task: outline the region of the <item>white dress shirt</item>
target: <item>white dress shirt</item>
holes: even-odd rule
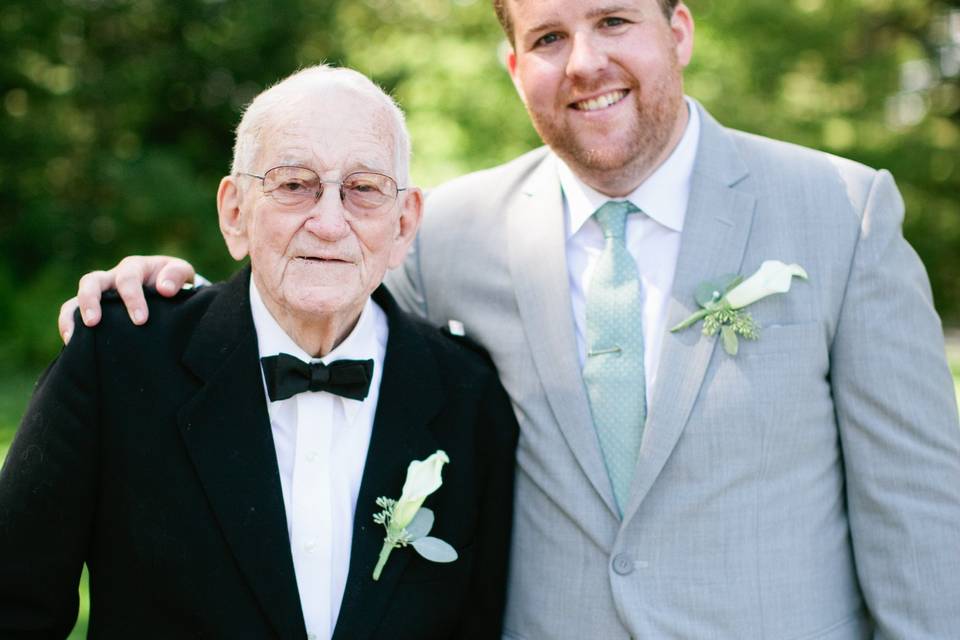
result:
[[[558,162],[559,177],[564,196],[567,236],[566,251],[572,306],[581,368],[586,360],[586,330],[585,301],[595,267],[604,247],[604,239],[600,226],[592,216],[599,207],[609,200],[629,200],[642,211],[628,216],[626,231],[626,245],[637,264],[643,308],[643,326],[646,393],[649,401],[656,378],[659,356],[666,323],[670,297],[678,256],[700,130],[700,117],[695,105],[687,98],[689,118],[684,134],[672,153],[665,162],[626,198],[610,198],[589,187],[562,161]]]
[[[261,357],[287,353],[308,362],[328,362],[339,359],[374,359],[373,376],[368,396],[361,402],[325,392],[303,392],[285,400],[267,403],[276,452],[294,567],[302,609],[309,638],[331,638],[341,604],[349,568],[354,515],[378,399],[388,333],[386,315],[372,300],[368,300],[355,327],[344,341],[323,358],[313,358],[296,344],[282,329],[265,306],[251,277],[250,290],[251,307]]]

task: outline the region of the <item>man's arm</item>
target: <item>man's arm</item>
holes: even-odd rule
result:
[[[66,301],[61,307],[58,319],[58,328],[64,343],[68,343],[75,329],[74,312],[80,308],[83,324],[92,327],[99,323],[101,316],[100,300],[102,292],[111,289],[117,289],[133,324],[142,325],[148,320],[148,309],[143,292],[144,286],[155,285],[158,292],[165,297],[172,297],[187,283],[193,282],[196,274],[192,265],[182,259],[166,256],[127,256],[109,271],[96,271],[85,274],[79,281],[77,296]]]
[[[48,369],[39,383],[0,473],[0,637],[35,638],[66,637],[74,625],[78,608],[78,583],[88,548],[96,503],[98,449],[97,416],[98,387],[93,332],[83,330]]]
[[[134,325],[142,325],[147,321],[149,314],[143,291],[144,286],[154,285],[161,296],[172,297],[186,284],[194,282],[196,271],[191,264],[182,259],[169,256],[156,255],[152,256],[129,256],[124,258],[114,267],[106,271],[93,271],[82,276],[79,282],[77,295],[62,304],[58,318],[58,329],[64,343],[68,343],[75,329],[74,311],[80,310],[83,323],[89,327],[97,325],[101,317],[101,296],[103,292],[112,289],[117,290]],[[427,313],[419,272],[419,264],[415,242],[402,266],[387,273],[385,283],[404,310],[425,318]]]
[[[831,381],[845,467],[849,519],[858,576],[867,605],[876,622],[878,638],[952,638],[960,627],[960,431],[952,381],[944,356],[942,328],[934,309],[927,278],[919,259],[902,237],[903,202],[888,173],[878,173],[864,207],[858,243],[831,352]]]

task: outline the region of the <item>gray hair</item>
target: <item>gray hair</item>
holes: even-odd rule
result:
[[[231,171],[234,175],[251,171],[262,146],[262,134],[270,124],[274,110],[287,102],[291,92],[305,92],[326,85],[351,89],[367,95],[373,100],[381,102],[386,113],[392,121],[394,132],[394,157],[396,177],[401,186],[407,186],[409,181],[410,143],[403,112],[392,98],[371,80],[361,73],[351,69],[320,64],[302,69],[281,80],[255,97],[245,109],[236,132]]]

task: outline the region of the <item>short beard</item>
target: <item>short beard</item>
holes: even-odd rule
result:
[[[666,157],[684,99],[681,69],[674,58],[672,67],[666,75],[653,84],[642,87],[631,87],[628,97],[635,99],[636,117],[633,126],[618,136],[618,143],[603,147],[584,147],[573,130],[566,122],[529,112],[535,128],[545,143],[579,175],[593,185],[600,183],[632,183],[634,188],[653,171]]]

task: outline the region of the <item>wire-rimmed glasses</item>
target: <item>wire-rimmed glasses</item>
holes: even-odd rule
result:
[[[326,185],[338,185],[340,197],[346,209],[357,216],[375,216],[388,210],[396,200],[399,193],[407,189],[398,187],[394,179],[384,174],[367,171],[352,172],[339,180],[322,180],[316,172],[309,168],[298,166],[278,166],[267,170],[262,176],[250,173],[239,174],[262,180],[263,192],[268,195],[281,206],[298,211],[311,207],[322,195]]]

